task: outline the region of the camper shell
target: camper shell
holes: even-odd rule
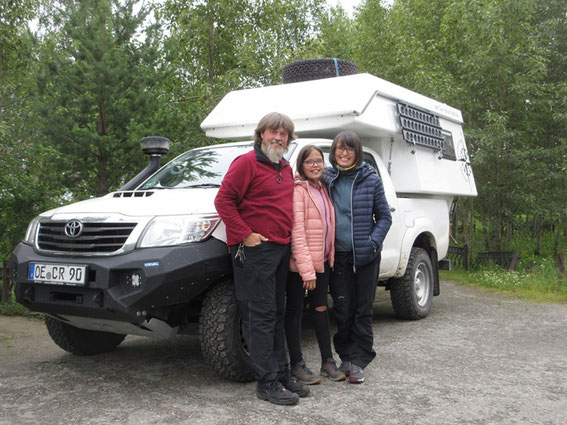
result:
[[[73,354],[94,354],[114,350],[129,333],[167,339],[188,329],[188,324],[198,316],[202,353],[214,370],[224,377],[241,381],[253,379],[253,373],[240,326],[224,225],[215,210],[213,202],[223,177],[234,157],[252,149],[251,139],[257,124],[264,115],[275,110],[292,117],[298,138],[290,144],[286,157],[294,166],[300,148],[310,143],[319,146],[327,158],[333,138],[343,130],[354,130],[363,141],[364,158],[381,177],[392,216],[392,225],[383,245],[381,265],[377,283],[389,290],[396,316],[414,321],[426,317],[431,309],[433,296],[440,293],[438,267],[448,267],[449,217],[456,197],[477,195],[463,133],[461,112],[454,108],[368,74],[356,74],[346,76],[234,91],[226,95],[201,124],[207,136],[235,142],[210,145],[188,151],[159,169],[159,156],[168,150],[164,138],[150,138],[143,141],[142,148],[152,158],[149,166],[119,190],[102,197],[76,203],[42,213],[31,222],[24,240],[14,249],[13,256],[16,300],[31,310],[45,313],[48,331],[56,344]],[[67,274],[82,274],[82,279],[61,278]]]
[[[459,110],[369,74],[357,74],[347,76],[235,91],[226,95],[200,125],[208,136],[222,139],[243,140],[251,137],[258,121],[268,112],[277,111],[288,115],[294,122],[296,135],[301,138],[324,138],[333,139],[340,131],[349,130],[356,132],[365,146],[374,149],[387,164],[389,173],[397,193],[402,194],[429,195],[476,196],[476,190],[462,128],[462,115]]]

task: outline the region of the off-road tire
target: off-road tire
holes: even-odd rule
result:
[[[77,328],[62,321],[46,315],[45,321],[48,332],[53,341],[61,348],[70,353],[77,355],[92,355],[114,351],[124,339],[126,335],[107,332],[89,330]]]
[[[285,66],[283,70],[283,84],[329,78],[340,76],[358,74],[358,66],[352,62],[346,60],[330,58],[317,58],[315,59],[309,59],[293,62]]]
[[[242,330],[241,317],[238,309],[233,281],[224,281],[211,288],[203,301],[199,327],[201,347],[204,358],[217,374],[232,381],[246,382],[254,380],[253,365],[246,348]]]
[[[429,256],[423,248],[414,247],[411,251],[406,271],[403,277],[393,280],[390,286],[390,296],[395,313],[398,318],[406,320],[418,320],[426,317],[429,313],[431,308],[434,289],[434,269]]]

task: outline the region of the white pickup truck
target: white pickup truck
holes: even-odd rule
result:
[[[252,148],[251,136],[259,119],[271,110],[285,113],[293,119],[298,137],[290,146],[286,156],[293,166],[300,148],[306,144],[315,144],[328,154],[334,135],[343,130],[354,130],[363,140],[365,160],[381,175],[394,222],[383,244],[381,268],[376,283],[389,289],[395,313],[402,319],[421,319],[429,314],[433,296],[439,294],[439,265],[445,266],[449,240],[450,211],[455,196],[476,196],[476,190],[463,133],[461,112],[456,109],[368,74],[351,75],[230,92],[201,124],[207,136],[237,141],[194,149],[179,156],[158,170],[159,156],[168,150],[168,139],[146,138],[142,145],[152,157],[152,164],[120,190],[102,197],[76,203],[42,213],[30,223],[25,239],[13,251],[17,301],[32,310],[46,313],[46,324],[52,339],[63,349],[76,354],[94,354],[114,350],[128,334],[167,338],[183,332],[187,324],[199,316],[201,345],[205,358],[219,375],[236,380],[248,380],[254,377],[241,330],[231,277],[232,271],[225,240],[225,229],[215,210],[213,201],[226,171],[234,158]]]

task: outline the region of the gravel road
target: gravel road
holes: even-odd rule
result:
[[[115,352],[91,357],[80,357],[67,354],[52,343],[42,322],[24,318],[0,317],[0,424],[261,424],[567,424],[567,306],[532,304],[511,297],[493,294],[448,282],[442,282],[442,294],[434,299],[433,310],[425,320],[414,322],[399,321],[394,316],[387,293],[380,289],[374,309],[375,346],[377,358],[366,370],[367,383],[356,385],[326,381],[311,388],[311,395],[293,407],[277,406],[255,399],[255,383],[243,384],[226,381],[216,377],[201,356],[197,333],[164,341],[129,336]],[[303,330],[305,358],[313,370],[319,367],[317,344],[307,316]]]

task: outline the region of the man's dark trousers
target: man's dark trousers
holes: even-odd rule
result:
[[[342,361],[349,361],[360,367],[364,368],[375,358],[376,354],[373,348],[373,337],[372,322],[373,316],[372,307],[375,297],[381,257],[380,255],[368,264],[357,268],[355,273],[353,269],[353,251],[346,252],[336,251],[334,268],[329,284],[333,302],[333,308],[332,313],[337,323],[337,332],[333,338],[335,349]]]
[[[284,314],[285,310],[285,289],[290,257],[290,245],[281,245],[269,242],[265,242],[253,247],[243,247],[244,260],[241,255],[237,256],[238,246],[231,246],[231,254],[233,265],[236,295],[240,312],[242,317],[244,334],[250,356],[255,368],[256,377],[259,383],[266,383],[275,381],[285,373],[288,367],[285,346]]]

